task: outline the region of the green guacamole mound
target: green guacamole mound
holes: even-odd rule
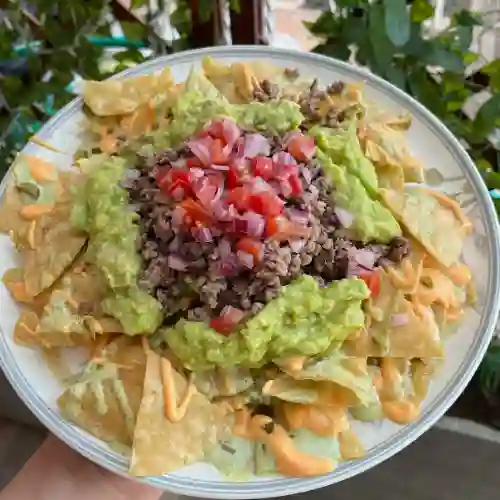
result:
[[[118,184],[124,175],[126,165],[123,159],[116,157],[109,157],[89,172],[83,184],[78,188],[72,214],[72,221],[75,227],[89,234],[88,259],[100,269],[111,291],[103,303],[104,312],[119,319],[126,334],[132,335],[153,333],[162,321],[161,304],[137,286],[137,278],[141,268],[140,258],[137,252],[136,243],[139,236],[139,229],[137,223],[138,215],[128,209],[128,192]]]
[[[161,332],[163,338],[175,354],[192,371],[200,371],[216,367],[227,367],[237,365],[259,367],[270,361],[298,355],[313,356],[323,354],[334,344],[340,344],[351,334],[364,326],[365,318],[361,302],[369,296],[369,291],[362,279],[350,278],[334,282],[326,288],[320,288],[315,279],[309,276],[302,276],[283,288],[281,295],[270,303],[260,312],[248,321],[240,331],[229,336],[221,335],[204,323],[181,320],[172,328],[165,328]]]

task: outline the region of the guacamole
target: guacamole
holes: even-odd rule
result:
[[[363,281],[356,278],[351,278],[337,281],[324,288],[320,288],[316,280],[309,276],[302,276],[283,288],[280,296],[266,305],[263,310],[248,321],[240,331],[227,337],[222,335],[203,323],[181,320],[173,328],[167,328],[162,331],[162,336],[177,357],[191,370],[199,371],[217,367],[227,367],[240,364],[252,367],[259,367],[275,359],[284,358],[298,355],[311,356],[319,355],[327,351],[333,343],[341,343],[350,334],[364,326],[364,314],[361,307],[362,301],[369,296],[369,290]]]
[[[126,191],[119,183],[124,174],[126,166],[124,159],[116,157],[108,157],[90,171],[82,185],[78,186],[72,214],[72,222],[75,227],[86,232],[89,236],[88,258],[95,264],[102,273],[110,290],[109,296],[103,303],[104,311],[120,320],[125,332],[130,335],[153,333],[162,321],[161,306],[153,297],[138,288],[137,281],[141,266],[140,258],[137,252],[136,243],[138,237],[137,214],[127,209],[128,195]]]

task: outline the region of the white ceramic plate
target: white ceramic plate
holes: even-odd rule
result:
[[[210,55],[226,62],[254,59],[265,59],[281,66],[297,68],[306,76],[316,76],[323,84],[340,79],[347,81],[365,81],[365,93],[387,110],[411,112],[414,122],[408,135],[412,152],[431,170],[429,178],[445,192],[456,197],[474,224],[474,233],[466,242],[464,254],[466,263],[470,266],[477,286],[478,302],[469,312],[456,333],[446,344],[446,362],[432,385],[419,420],[403,427],[387,422],[372,424],[355,423],[355,429],[369,452],[363,459],[342,464],[334,473],[325,476],[303,479],[277,478],[258,478],[246,483],[229,483],[222,480],[214,468],[205,464],[195,464],[168,476],[144,478],[145,483],[186,495],[216,498],[255,498],[274,497],[312,490],[335,483],[360,473],[390,457],[411,443],[433,424],[457,398],[472,376],[484,354],[492,335],[499,309],[499,232],[494,209],[479,175],[461,145],[442,124],[419,104],[388,83],[358,68],[321,56],[268,48],[248,46],[216,48],[187,52],[149,62],[122,73],[118,78],[152,73],[169,64],[177,81],[184,80],[193,65],[199,66],[203,56]],[[63,420],[58,413],[55,401],[62,387],[51,374],[38,353],[15,345],[12,340],[12,333],[19,311],[3,284],[0,288],[0,356],[3,369],[15,389],[35,415],[55,434],[83,455],[106,468],[121,474],[127,473],[127,459],[108,448],[105,444]],[[64,166],[71,164],[71,155],[78,146],[78,123],[81,117],[82,100],[78,99],[68,105],[43,128],[38,137],[69,153],[64,157],[29,143],[23,152],[36,155]],[[0,273],[15,265],[15,251],[6,236],[0,238]]]

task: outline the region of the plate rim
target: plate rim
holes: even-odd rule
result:
[[[211,47],[186,51],[153,59],[115,75],[111,79],[119,79],[157,70],[168,65],[198,62],[203,56],[226,57],[241,55],[248,59],[277,59],[282,58],[302,64],[339,70],[361,80],[390,96],[398,104],[402,104],[411,109],[412,114],[417,114],[447,148],[451,154],[464,169],[463,173],[471,184],[477,196],[488,236],[488,250],[491,256],[491,266],[484,311],[478,330],[481,334],[476,337],[453,377],[444,389],[416,422],[404,427],[387,440],[374,447],[366,457],[356,461],[343,464],[331,474],[306,479],[290,478],[278,478],[272,481],[259,483],[233,483],[221,481],[193,480],[187,477],[166,476],[135,478],[135,480],[179,494],[209,498],[263,498],[296,494],[325,487],[361,473],[390,458],[414,441],[434,424],[456,400],[472,377],[484,355],[493,335],[500,308],[500,266],[494,255],[500,255],[500,232],[493,204],[479,173],[459,141],[438,118],[412,97],[388,82],[362,68],[322,55],[263,46],[244,45],[238,46]],[[118,459],[113,453],[103,449],[86,436],[84,432],[63,419],[60,414],[45,405],[21,372],[12,353],[4,340],[5,333],[0,330],[0,361],[5,375],[20,398],[43,424],[54,434],[82,455],[111,471],[127,477],[125,457]],[[80,96],[69,103],[44,125],[36,135],[40,139],[48,138],[61,121],[65,121],[81,108],[83,101]],[[10,167],[0,185],[0,196],[2,196],[11,175]],[[25,149],[32,143],[28,142],[21,151]]]

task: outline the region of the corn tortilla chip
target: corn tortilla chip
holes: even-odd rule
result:
[[[95,115],[100,116],[122,115],[132,113],[141,105],[151,101],[155,102],[164,98],[171,88],[173,84],[171,73],[168,67],[153,75],[141,76],[119,80],[108,80],[100,82],[94,81],[87,81],[84,86],[83,95],[85,103]]]
[[[192,397],[184,417],[175,423],[165,418],[163,388],[161,374],[161,358],[154,352],[148,349],[147,358],[147,365],[144,383],[144,393],[138,415],[134,436],[133,451],[129,473],[135,476],[160,475],[177,470],[186,465],[200,460],[204,454],[204,448],[210,443],[214,442],[225,421],[225,415],[221,408],[214,404],[210,403],[206,397],[197,392]],[[184,394],[187,387],[187,383],[184,377],[176,371],[172,369],[173,382],[179,394]]]
[[[33,297],[50,287],[64,272],[73,262],[86,242],[86,236],[74,229],[70,220],[71,204],[60,204],[52,212],[41,218],[36,227],[36,232],[34,238],[34,249],[27,249],[22,256],[24,263],[24,274],[27,294]]]
[[[464,240],[469,228],[468,222],[463,219],[460,212],[442,204],[437,196],[433,195],[427,188],[412,186],[406,188],[403,194],[396,191],[381,189],[380,194],[384,202],[399,221],[407,230],[425,249],[429,254],[446,267],[457,264],[462,251]]]
[[[343,346],[350,355],[379,357],[384,356],[399,358],[430,358],[443,356],[443,349],[439,330],[432,309],[419,304],[415,304],[406,299],[404,293],[399,289],[394,287],[388,275],[382,272],[380,292],[376,299],[373,299],[368,311],[371,321],[366,332],[360,332],[359,337],[348,339]]]
[[[119,322],[113,318],[104,316],[101,308],[101,304],[107,292],[102,276],[96,267],[81,260],[65,275],[54,289],[40,319],[40,324],[37,330],[37,338],[44,347],[70,347],[76,345],[92,346],[96,336],[111,333],[122,333],[122,328]]]
[[[146,362],[144,351],[142,346],[137,340],[130,337],[121,336],[106,347],[98,360],[89,364],[81,377],[69,387],[65,391],[58,400],[59,407],[64,416],[93,435],[108,442],[131,446],[137,413],[141,402]]]

